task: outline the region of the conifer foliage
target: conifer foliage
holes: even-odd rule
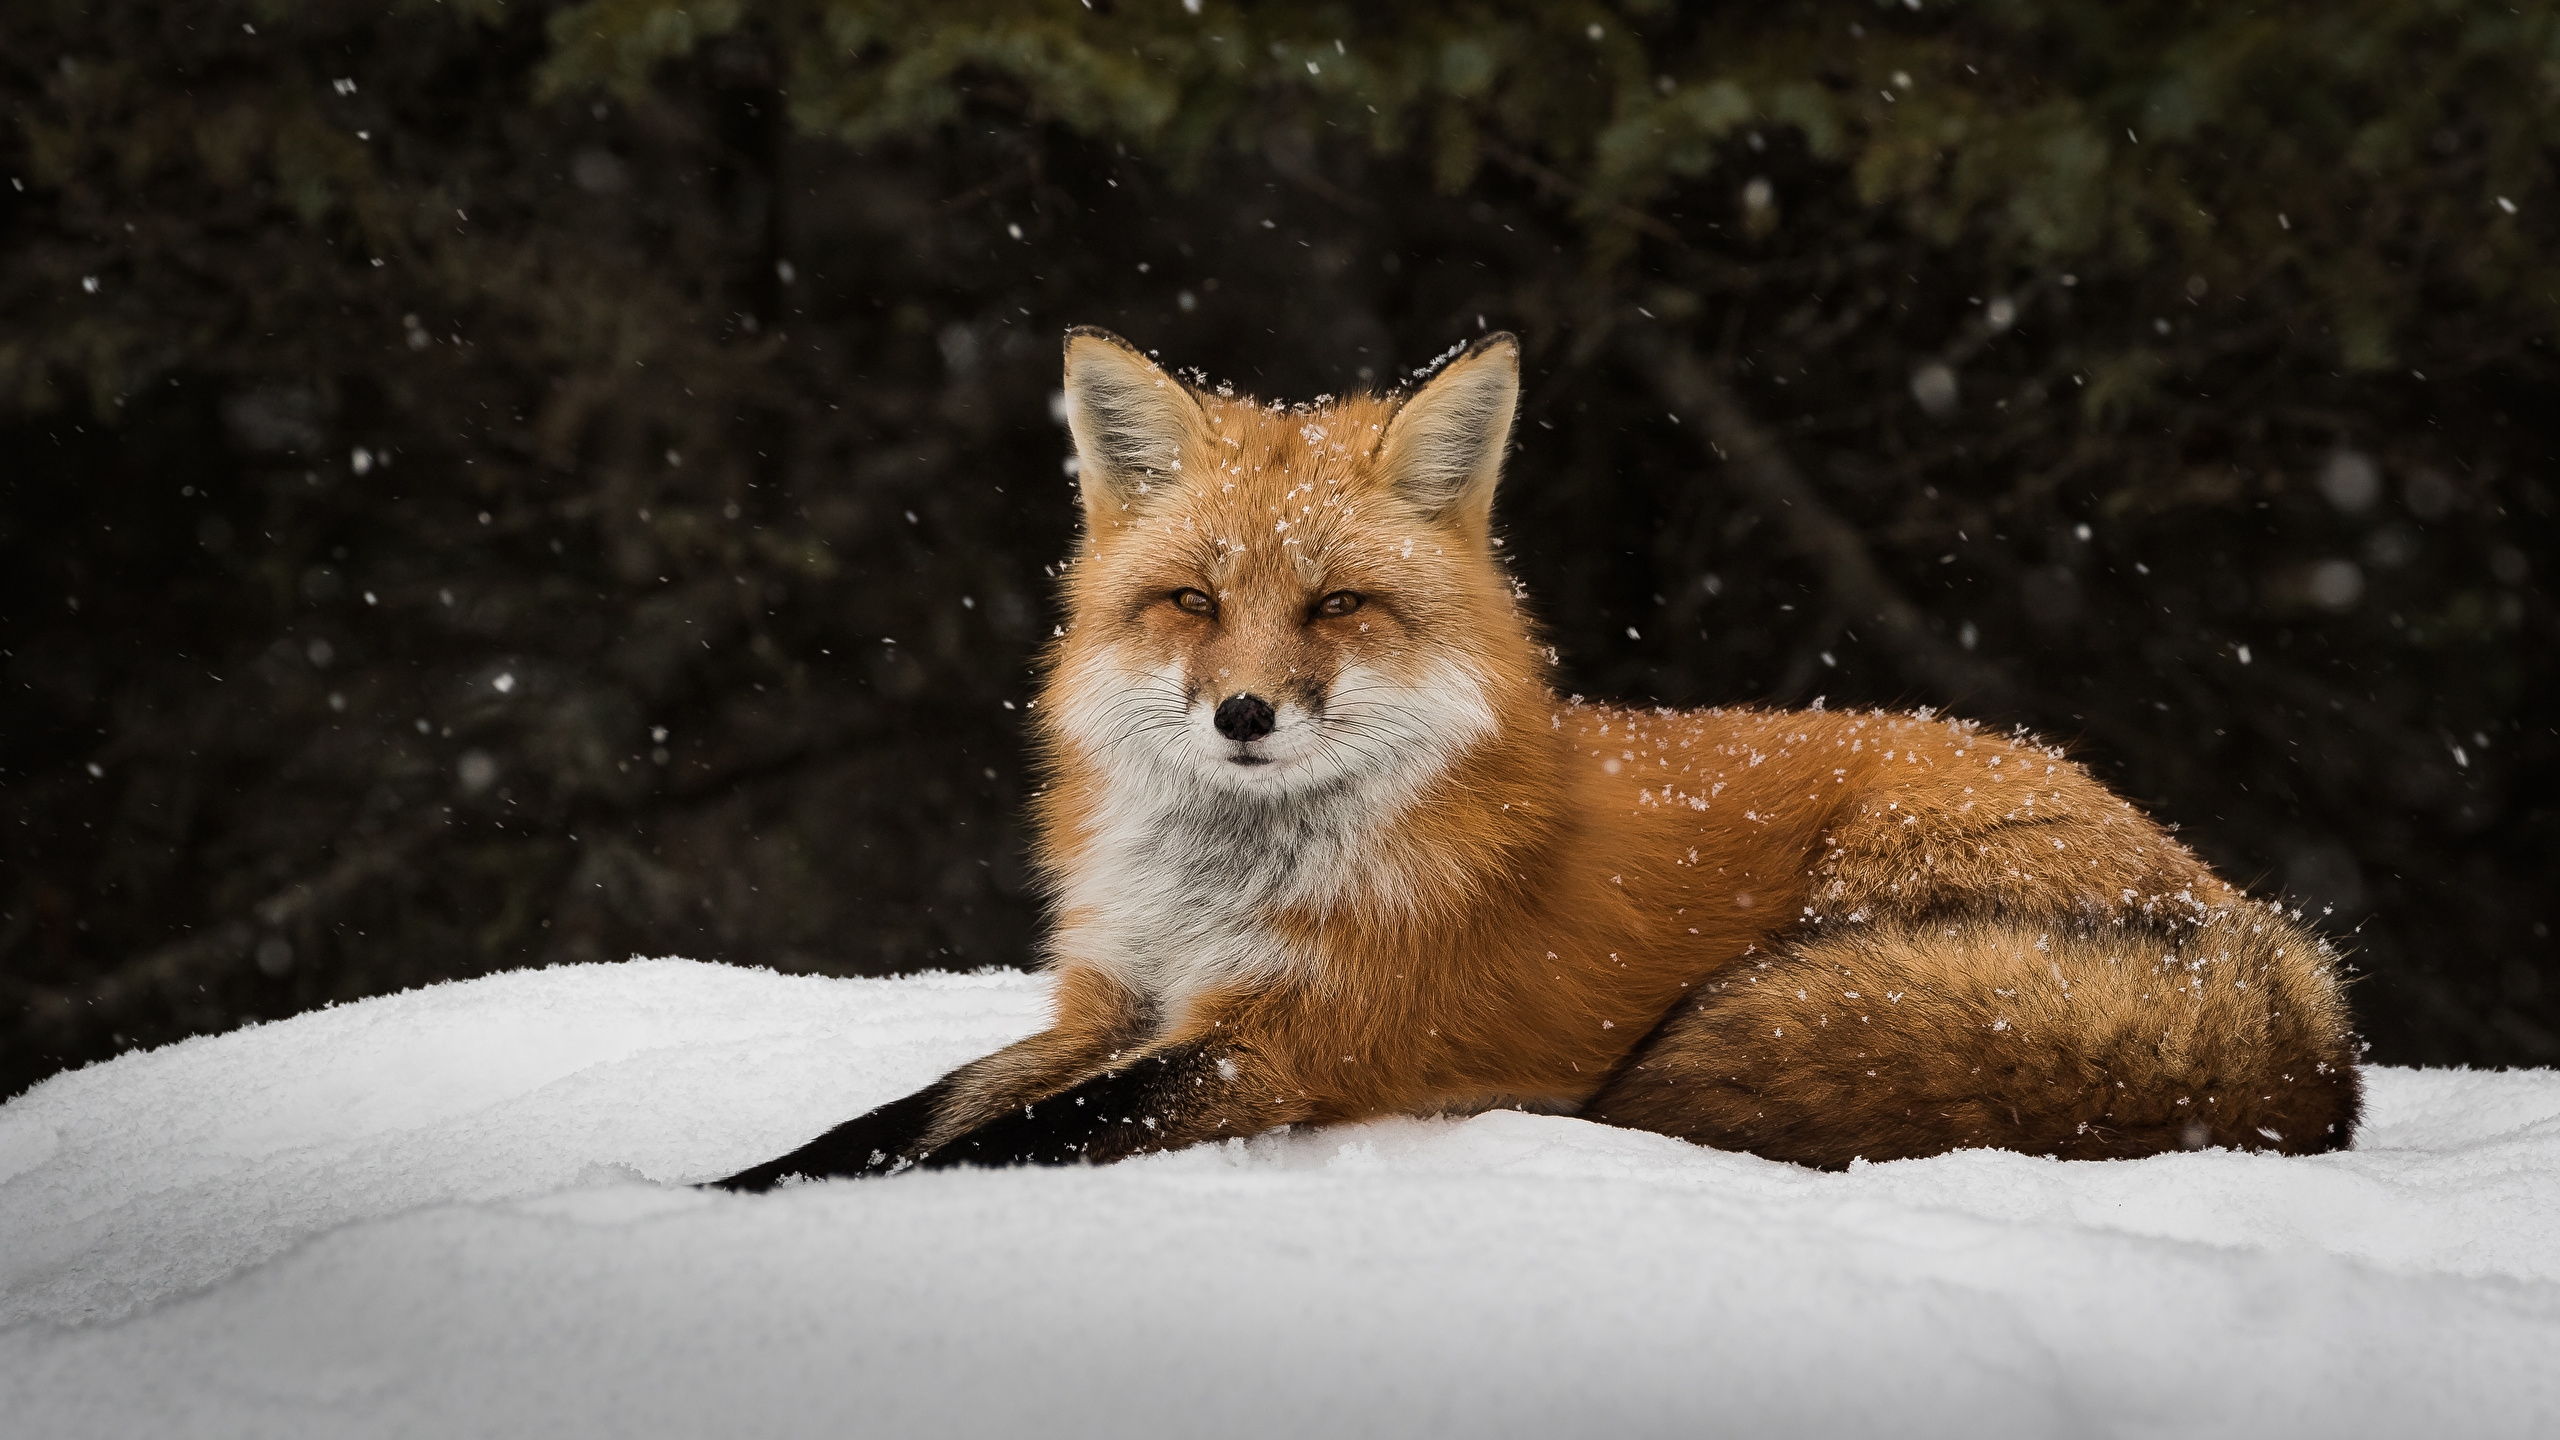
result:
[[[1285,399],[1392,383],[1458,338],[1509,327],[1528,341],[1521,439],[1501,506],[1508,551],[1553,631],[1566,688],[1641,698],[1949,706],[2065,740],[2232,874],[2295,897],[2354,950],[2377,1059],[2480,1062],[2560,1059],[2560,975],[2550,968],[2560,696],[2552,665],[2560,7],[2401,0],[2263,5],[1867,0],[1719,7],[1509,0],[1382,6],[1182,0],[23,1],[0,10],[0,814],[0,1092],[119,1047],[495,967],[665,952],[843,973],[1028,962],[1038,919],[1020,859],[1020,710],[1074,513],[1051,403],[1063,326],[1098,322],[1212,378]]]

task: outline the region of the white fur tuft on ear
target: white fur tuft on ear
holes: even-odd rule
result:
[[[1428,514],[1463,513],[1479,521],[1488,516],[1518,401],[1518,340],[1506,331],[1481,338],[1441,370],[1397,410],[1380,442],[1380,465],[1399,491]]]
[[[1168,485],[1178,476],[1183,448],[1205,420],[1187,388],[1119,337],[1090,326],[1070,330],[1065,345],[1064,387],[1068,422],[1078,453],[1078,482],[1090,519],[1116,518],[1150,491]]]

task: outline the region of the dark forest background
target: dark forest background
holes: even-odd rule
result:
[[[1020,717],[1075,512],[1053,405],[1063,327],[1093,322],[1266,397],[1382,386],[1487,327],[1526,337],[1526,408],[1500,516],[1575,690],[1630,698],[1946,706],[2060,739],[2237,878],[2292,897],[2352,948],[2374,1059],[2402,1063],[2560,1061],[2560,978],[2551,964],[2560,702],[2553,643],[2560,19],[2553,4],[1825,0],[1711,8],[1654,3],[1235,4],[1233,0],[587,0],[11,0],[0,35],[0,1094],[121,1048],[503,967],[667,953],[841,974],[1023,962],[1039,921],[1022,862]]]

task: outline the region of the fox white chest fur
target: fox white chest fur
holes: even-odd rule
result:
[[[1098,789],[1084,815],[1077,859],[1055,878],[1064,923],[1052,943],[1057,962],[1099,969],[1173,1019],[1195,995],[1226,987],[1322,976],[1323,945],[1283,933],[1276,916],[1343,916],[1354,906],[1408,909],[1416,876],[1393,840],[1403,816],[1445,775],[1452,759],[1495,728],[1480,682],[1444,662],[1407,681],[1358,664],[1302,679],[1260,725],[1220,727],[1220,709],[1243,691],[1220,691],[1234,676],[1202,677],[1180,663],[1150,668],[1123,647],[1110,647],[1052,694],[1053,724],[1092,759]]]

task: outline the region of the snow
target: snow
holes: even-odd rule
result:
[[[663,959],[506,974],[379,999],[137,1054],[53,1079],[0,1108],[0,1421],[12,1437],[386,1435],[2273,1435],[2554,1435],[2560,1420],[2560,1074],[2369,1070],[2372,1118],[2356,1152],[2306,1159],[2210,1152],[2117,1163],[2064,1163],[1984,1151],[1823,1174],[1568,1119],[1507,1112],[1264,1137],[1093,1170],[921,1173],[739,1196],[684,1187],[759,1160],[1038,1026],[1045,982],[1015,973],[835,981]]]

